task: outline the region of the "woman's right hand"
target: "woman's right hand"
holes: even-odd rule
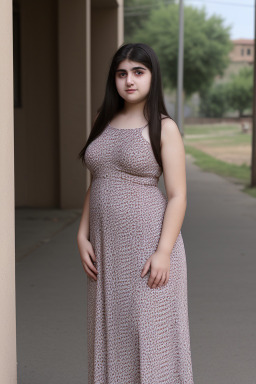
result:
[[[80,254],[81,261],[84,269],[88,277],[96,281],[97,279],[96,274],[97,276],[98,272],[96,268],[92,262],[96,262],[96,257],[91,243],[86,237],[79,235],[77,237],[77,242]]]

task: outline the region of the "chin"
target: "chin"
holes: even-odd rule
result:
[[[135,97],[137,98],[133,97],[127,97],[127,94],[126,96],[125,94],[126,97],[122,96],[122,98],[126,101],[130,103],[137,103],[142,101],[145,100],[146,96],[144,97]]]

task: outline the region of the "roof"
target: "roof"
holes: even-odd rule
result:
[[[254,43],[254,39],[235,39],[231,41],[235,44],[240,44],[253,45]]]

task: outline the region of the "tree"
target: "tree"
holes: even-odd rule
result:
[[[229,62],[228,54],[232,48],[229,32],[230,28],[223,25],[223,19],[215,15],[207,18],[205,9],[200,9],[189,6],[184,6],[184,91],[188,95],[198,91],[202,91],[210,87],[216,75],[222,75]],[[134,33],[133,37],[133,41],[149,44],[155,51],[159,58],[165,88],[176,88],[177,70],[178,40],[178,30],[179,26],[178,7],[175,3],[167,6],[161,3],[158,8],[151,11],[149,16],[142,24],[140,30]]]
[[[229,107],[227,96],[227,85],[222,83],[218,84],[215,84],[210,88],[201,92],[200,97],[201,101],[200,102],[200,115],[208,117],[222,117]]]
[[[164,4],[164,0],[158,0],[157,2],[154,0],[124,0],[124,16],[125,20],[124,25],[124,42],[127,43],[133,42],[133,37],[136,32],[142,28],[142,25],[149,16],[152,10],[158,8],[162,4]],[[174,4],[175,0],[170,0],[169,2]]]
[[[227,86],[227,95],[228,103],[231,109],[239,111],[239,117],[243,116],[244,110],[248,109],[252,109],[253,103],[253,67],[245,67],[240,70],[238,74],[231,76],[231,80]]]

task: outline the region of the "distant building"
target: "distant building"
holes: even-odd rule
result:
[[[252,66],[254,62],[254,39],[236,39],[232,40],[233,48],[229,55],[230,62],[223,75],[221,77],[220,75],[216,76],[215,80],[217,83],[221,83],[228,82],[231,74],[237,74],[241,68],[248,66]]]
[[[254,62],[254,39],[244,39],[235,39],[231,41],[233,44],[233,48],[229,54],[229,64],[222,75],[216,75],[214,82],[215,84],[220,83],[226,83],[230,81],[230,77],[232,74],[236,74],[243,68],[249,66],[253,66]],[[190,111],[188,114],[189,117],[197,116],[199,108],[200,103],[200,99],[198,93],[192,96],[189,102]]]
[[[230,59],[232,63],[244,63],[253,64],[254,60],[254,40],[252,39],[234,39],[236,40],[232,40],[234,47],[230,54]]]

